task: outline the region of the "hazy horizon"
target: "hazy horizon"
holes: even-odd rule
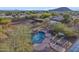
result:
[[[60,7],[0,7],[0,10],[48,10],[58,8]],[[79,7],[67,7],[70,8],[71,10],[78,11],[79,11]]]

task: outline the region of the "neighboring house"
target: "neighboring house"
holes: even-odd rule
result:
[[[0,15],[1,16],[5,16],[5,14],[3,13],[1,14]]]
[[[78,19],[79,19],[79,15],[75,15],[77,16],[72,16],[72,18],[73,20]]]
[[[79,30],[79,22],[77,25],[76,23],[73,27],[73,29],[78,30]]]
[[[23,14],[19,14],[17,15],[21,18],[28,16],[29,15]]]
[[[48,22],[51,24],[57,24],[61,22],[53,21]]]
[[[12,18],[20,16],[18,17],[21,18],[28,16],[25,14],[17,14],[19,15],[14,14],[10,15],[0,14],[0,18]]]
[[[0,14],[0,18],[13,18],[13,16],[12,15],[8,15],[8,16],[4,14]]]
[[[0,16],[0,18],[14,18],[11,16]]]
[[[63,16],[54,16],[49,19],[53,21],[58,21],[59,22],[65,19],[64,18]]]

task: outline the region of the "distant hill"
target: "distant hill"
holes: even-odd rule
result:
[[[48,11],[58,11],[62,12],[67,11],[72,11],[72,10],[66,7],[61,7],[56,9],[50,10]]]

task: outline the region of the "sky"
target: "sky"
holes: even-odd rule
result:
[[[48,10],[58,8],[60,7],[0,7],[0,10]],[[67,7],[69,8],[76,11],[79,11],[79,7]]]

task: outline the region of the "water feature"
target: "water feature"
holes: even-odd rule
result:
[[[36,33],[32,36],[32,43],[42,43],[42,41],[43,41],[45,37],[45,33],[41,31],[40,31]]]

